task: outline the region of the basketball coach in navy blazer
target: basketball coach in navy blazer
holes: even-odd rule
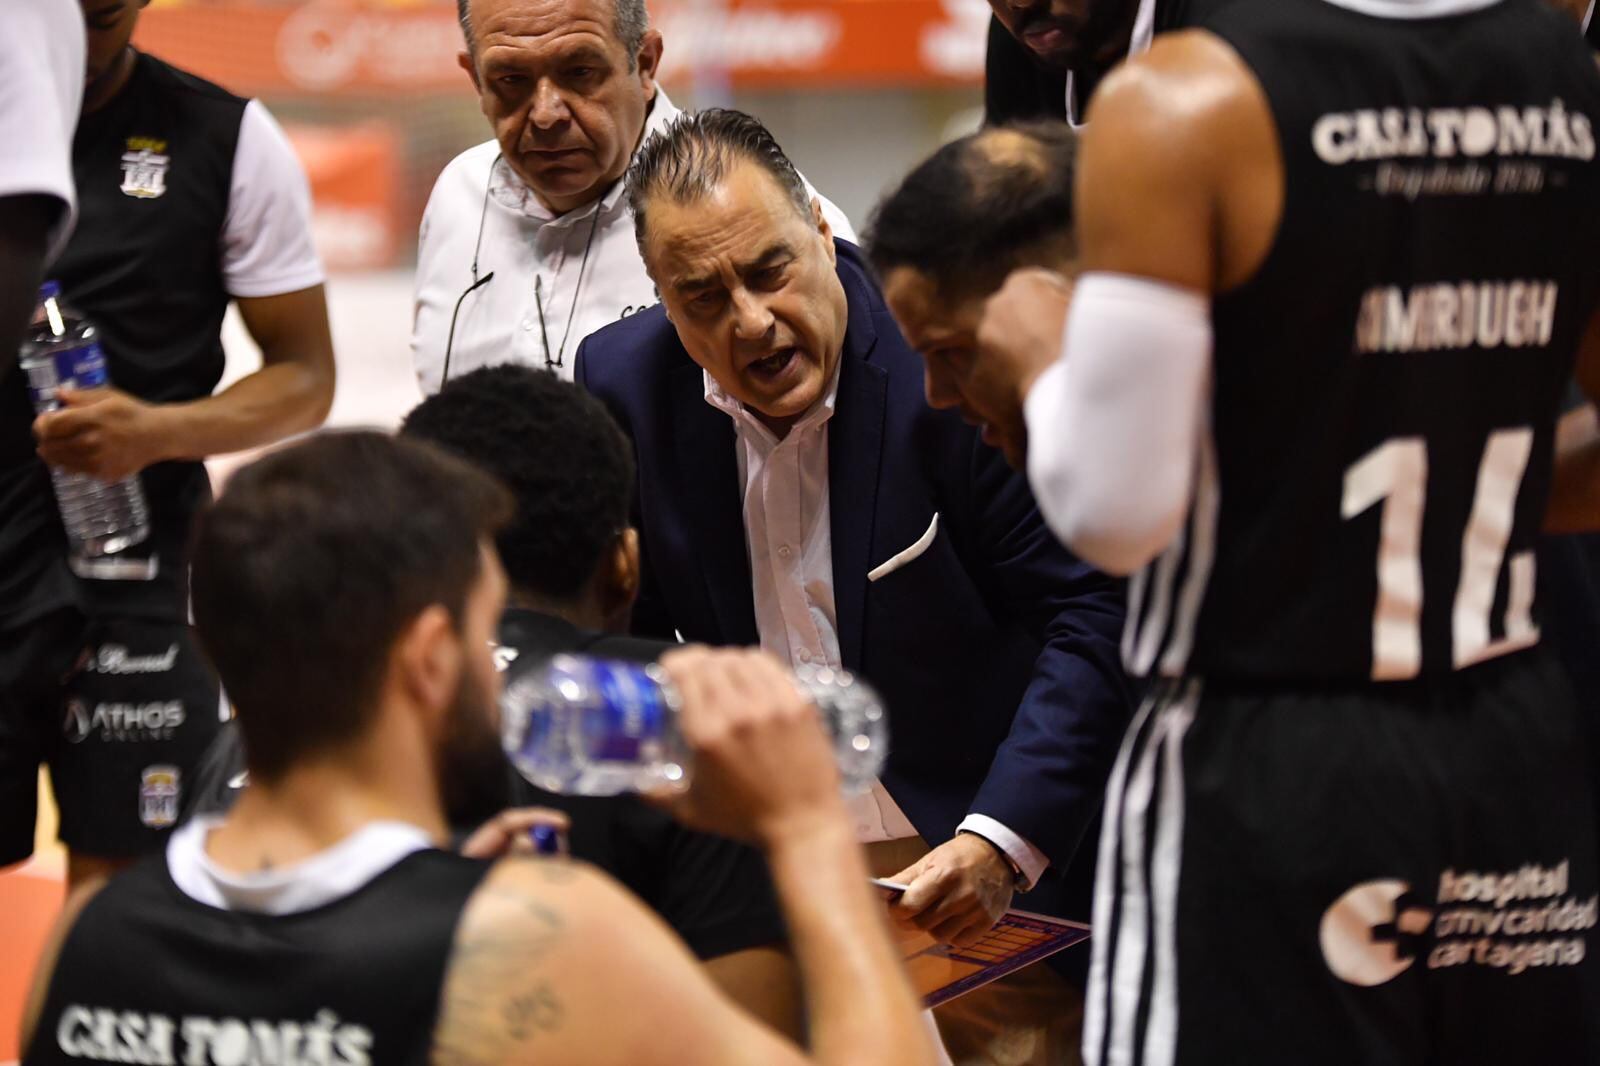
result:
[[[1124,600],[1121,585],[1073,558],[1045,528],[1025,480],[953,412],[932,410],[923,399],[922,361],[900,334],[858,249],[832,236],[788,161],[760,124],[734,111],[687,115],[641,150],[629,180],[642,252],[664,303],[590,334],[578,352],[575,377],[607,405],[635,442],[645,582],[635,612],[636,632],[723,645],[764,645],[793,663],[832,660],[868,679],[884,698],[890,717],[889,757],[882,776],[887,837],[904,816],[933,852],[899,874],[914,888],[903,899],[919,923],[947,942],[971,942],[1012,902],[1011,887],[1034,885],[1015,905],[1060,915],[1067,907],[1068,879],[1086,884],[1093,849],[1078,846],[1100,809],[1106,777],[1131,711],[1130,689],[1117,658]],[[787,522],[796,532],[788,541],[774,531]]]

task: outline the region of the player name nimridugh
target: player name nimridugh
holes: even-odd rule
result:
[[[1449,349],[1545,346],[1551,341],[1559,287],[1555,281],[1517,280],[1423,284],[1404,290],[1394,285],[1369,289],[1362,297],[1356,329],[1355,350],[1361,353],[1427,351]]]

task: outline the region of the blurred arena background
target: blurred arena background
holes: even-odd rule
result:
[[[462,43],[453,0],[155,0],[140,22],[135,45],[243,95],[261,98],[285,127],[311,179],[316,243],[329,271],[328,294],[340,375],[329,425],[391,425],[419,399],[410,362],[411,278],[418,224],[434,179],[451,157],[491,136],[466,75],[455,62]],[[649,0],[653,23],[665,36],[662,85],[679,107],[730,106],[759,115],[808,177],[861,227],[881,191],[935,146],[980,124],[986,0]],[[0,1065],[16,1057],[16,1027],[34,957],[61,899],[62,859],[47,790],[42,784],[38,852],[32,862],[0,876]],[[232,315],[225,331],[229,366],[224,385],[259,366],[259,356]],[[244,458],[231,456],[211,463],[215,481]]]

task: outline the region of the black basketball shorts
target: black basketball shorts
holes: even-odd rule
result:
[[[1545,653],[1534,649],[1442,679],[1322,690],[1226,687],[1195,680],[1162,683],[1135,720],[1112,775],[1098,860],[1092,968],[1085,1029],[1085,1062],[1126,1066],[1387,1066],[1391,1064],[1575,1066],[1600,1061],[1596,843],[1584,752],[1565,680]]]
[[[74,853],[107,858],[131,857],[154,849],[177,820],[192,770],[219,727],[220,696],[217,682],[195,647],[189,627],[181,622],[122,617],[86,620],[75,610],[64,610],[0,635],[0,801],[6,814],[0,821],[0,866],[30,856],[35,838],[38,767],[47,762],[60,818],[60,838]]]

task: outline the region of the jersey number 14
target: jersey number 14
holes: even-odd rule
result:
[[[1403,680],[1419,675],[1422,658],[1421,612],[1423,600],[1421,546],[1427,475],[1427,447],[1422,437],[1390,439],[1346,470],[1341,514],[1347,521],[1382,503],[1377,564],[1377,594],[1372,636],[1373,680]],[[1536,562],[1530,550],[1509,559],[1509,584],[1502,639],[1491,639],[1490,616],[1514,519],[1516,502],[1533,443],[1533,429],[1522,427],[1491,433],[1479,467],[1471,512],[1463,537],[1461,566],[1452,614],[1453,664],[1457,669],[1536,643],[1539,633],[1531,618]]]

